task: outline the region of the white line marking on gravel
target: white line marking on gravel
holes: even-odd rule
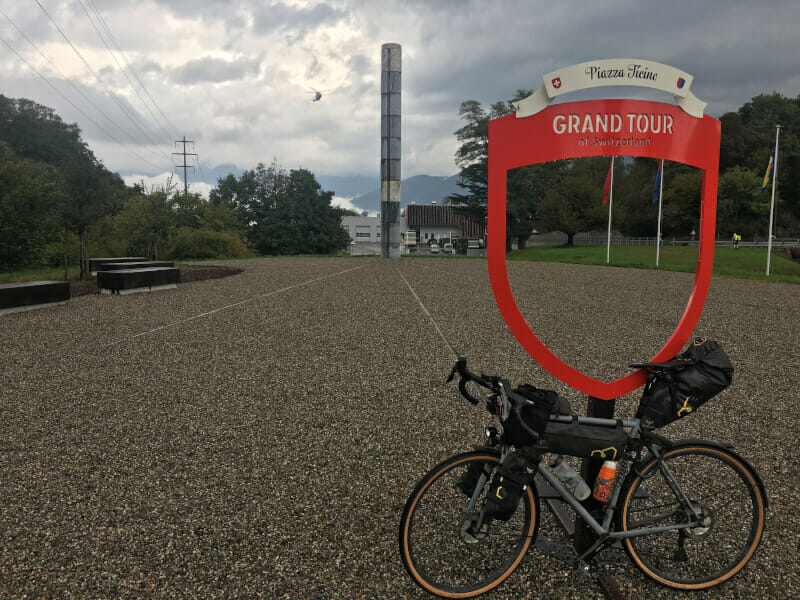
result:
[[[124,338],[103,346],[104,349],[121,343],[165,329],[169,328],[219,312],[256,300],[278,294],[299,287],[307,285],[363,268],[364,265],[363,265],[296,284],[277,290],[263,294],[238,302],[211,310],[176,322],[165,325]]]
[[[398,273],[420,305],[423,311],[428,317],[436,330],[442,338],[449,351],[450,351],[454,358],[458,359],[458,355],[438,325],[413,288],[398,268]]]

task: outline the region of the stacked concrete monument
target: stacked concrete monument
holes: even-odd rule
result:
[[[399,258],[401,237],[400,225],[401,171],[401,45],[394,43],[382,44],[381,98],[381,258]]]

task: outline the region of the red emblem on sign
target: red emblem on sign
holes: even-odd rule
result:
[[[526,351],[544,368],[567,385],[596,398],[607,399],[617,398],[640,387],[646,381],[646,374],[642,369],[610,382],[597,380],[568,365],[545,346],[533,332],[516,304],[509,281],[505,260],[507,171],[530,164],[588,156],[638,156],[664,159],[697,167],[703,171],[701,196],[699,252],[693,289],[682,317],[674,331],[651,360],[667,360],[680,352],[697,324],[707,296],[713,267],[720,132],[720,122],[712,117],[694,118],[673,105],[655,102],[627,100],[594,100],[553,105],[530,117],[517,119],[514,114],[490,121],[488,178],[489,188],[487,261],[492,288],[499,308],[509,328]],[[608,133],[596,133],[598,124],[606,115],[608,123],[620,124],[619,130],[611,126]],[[651,125],[656,115],[660,115],[662,124],[657,134]],[[629,143],[634,137],[650,140],[637,146]],[[595,129],[587,134],[587,123]],[[669,121],[669,135],[664,126]]]
[[[558,77],[557,77],[553,79],[551,83],[552,83],[553,87],[557,89],[560,88],[562,83],[560,78]]]

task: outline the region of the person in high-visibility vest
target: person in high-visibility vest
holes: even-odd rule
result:
[[[736,233],[733,233],[732,242],[733,240],[733,247],[738,249],[739,245],[739,241],[741,240],[741,236]]]

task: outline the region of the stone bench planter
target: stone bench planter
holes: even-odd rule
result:
[[[98,271],[110,271],[132,269],[136,269],[162,267],[174,267],[174,261],[142,261],[140,262],[124,262],[102,263],[98,266]]]
[[[15,312],[63,304],[71,298],[70,286],[68,281],[33,281],[29,282],[0,284],[0,314]]]
[[[99,266],[106,263],[119,263],[142,262],[148,261],[148,257],[120,257],[116,258],[89,258],[89,270],[93,276],[96,275]]]
[[[127,269],[112,271],[97,271],[97,284],[103,294],[126,294],[176,288],[180,278],[180,270],[176,268],[164,267],[149,267],[151,268]]]

